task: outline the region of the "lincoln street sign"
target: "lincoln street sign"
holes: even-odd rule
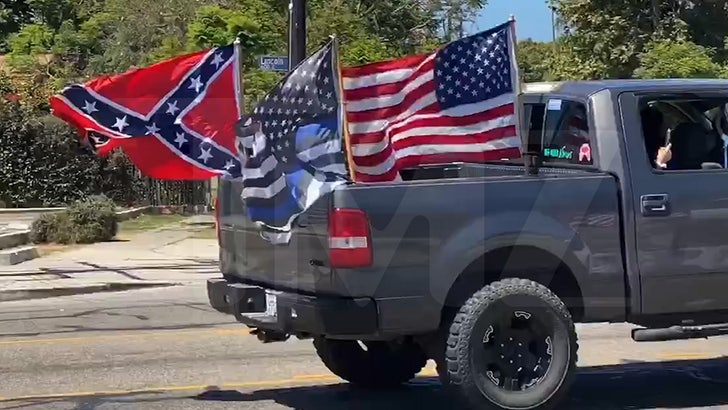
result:
[[[287,72],[289,68],[289,56],[260,56],[259,63],[260,68],[264,70],[271,71],[278,71]]]

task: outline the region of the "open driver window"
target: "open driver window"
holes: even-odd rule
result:
[[[725,147],[728,143],[728,121],[726,121],[726,110],[728,106],[728,97],[708,96],[702,97],[690,92],[690,94],[675,94],[660,96],[643,97],[640,106],[640,115],[645,148],[651,164],[654,168],[670,171],[712,169],[728,169],[728,151]],[[664,169],[658,165],[657,155],[661,147],[665,147],[670,145],[670,155]]]

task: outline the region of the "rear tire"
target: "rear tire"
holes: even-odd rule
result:
[[[490,284],[474,294],[462,307],[451,324],[446,351],[447,375],[448,388],[457,392],[473,409],[515,409],[519,410],[550,409],[557,405],[569,390],[576,368],[578,346],[575,328],[570,314],[563,302],[547,288],[535,282],[521,279],[507,279]]]
[[[319,356],[328,369],[338,376],[359,387],[375,389],[386,389],[396,387],[414,378],[425,366],[427,362],[427,357],[419,346],[413,343],[399,344],[378,341],[370,342],[362,342],[367,346],[366,350],[356,341],[335,340],[318,337],[312,341]]]

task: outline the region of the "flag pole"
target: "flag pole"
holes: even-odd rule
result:
[[[342,72],[341,67],[341,63],[339,57],[338,40],[335,35],[330,35],[329,37],[333,43],[333,51],[336,64],[336,72],[337,80],[339,85],[338,89],[339,107],[339,122],[343,139],[345,144],[345,149],[347,156],[347,162],[350,178],[352,182],[356,182],[355,177],[354,164],[350,138],[347,125],[345,104]]]
[[[234,55],[235,63],[234,67],[235,75],[236,100],[238,108],[238,112],[239,120],[243,115],[245,110],[244,107],[244,91],[243,68],[242,60],[243,58],[243,53],[241,41],[238,36],[234,41]]]
[[[518,46],[517,41],[516,28],[515,26],[516,22],[515,15],[511,14],[509,18],[509,24],[510,36],[512,40],[512,47],[511,56],[513,59],[515,70],[516,92],[519,96],[522,92],[520,72],[518,63],[516,59],[517,57],[517,48]]]
[[[524,130],[522,104],[521,105],[522,89],[522,85],[517,52],[518,45],[515,25],[516,21],[515,15],[511,14],[509,18],[509,36],[511,40],[510,49],[510,58],[513,62],[512,79],[514,86],[515,101],[514,102],[514,112],[516,120],[516,131],[521,143],[521,153],[524,158],[524,168],[527,175],[532,175],[538,172],[534,164],[535,158],[534,153],[530,151],[530,146],[527,132],[525,137],[522,135]]]

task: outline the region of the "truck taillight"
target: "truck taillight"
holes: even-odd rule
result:
[[[356,209],[344,209],[338,208],[331,211],[329,218],[329,239],[330,263],[333,268],[353,268],[370,266],[372,263],[372,254],[370,228],[368,219],[366,215],[363,211]]]

